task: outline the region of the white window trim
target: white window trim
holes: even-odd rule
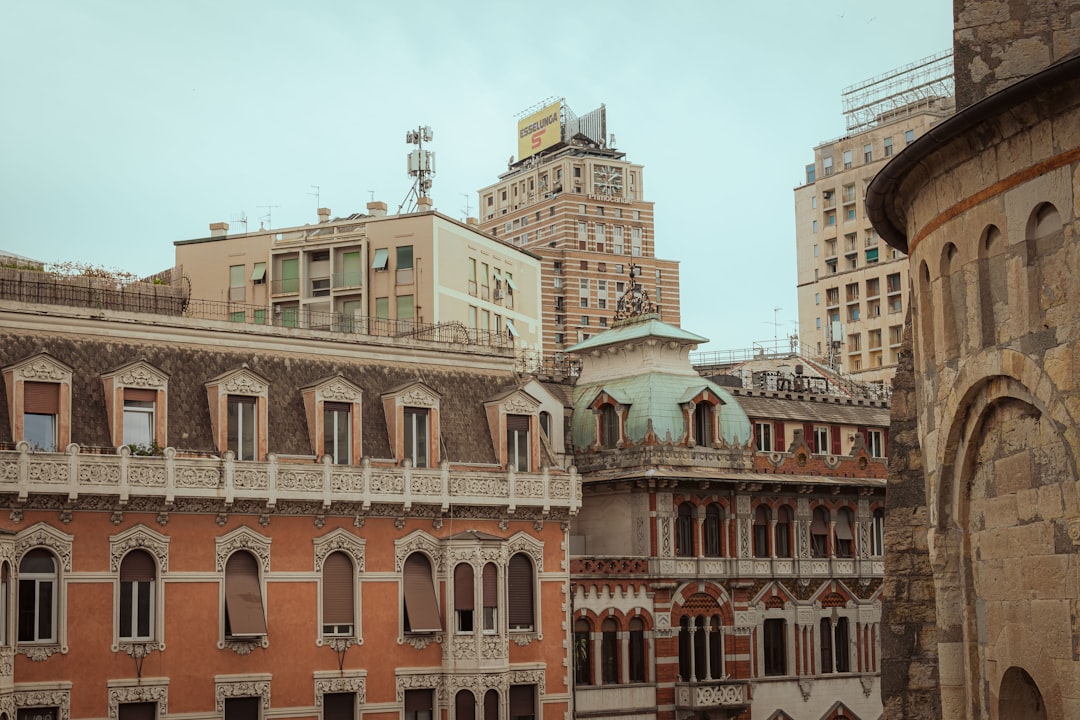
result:
[[[15,588],[17,594],[18,565],[27,552],[37,548],[44,548],[53,554],[57,563],[57,571],[54,626],[55,640],[46,642],[22,642],[18,641],[17,622],[12,640],[17,652],[26,656],[37,663],[43,661],[57,652],[68,654],[66,626],[67,608],[66,575],[72,571],[72,547],[74,536],[62,532],[43,522],[39,522],[16,534],[13,565]],[[16,616],[18,611],[16,602],[14,606]]]
[[[260,717],[264,717],[266,711],[270,710],[270,696],[271,674],[267,673],[257,674],[225,675],[214,675],[216,711],[220,714],[224,714],[226,700],[232,698],[257,697],[261,700],[261,710]]]
[[[249,639],[235,639],[227,637],[225,633],[225,570],[229,557],[236,552],[243,550],[252,554],[259,568],[259,578],[262,597],[264,617],[267,612],[267,601],[266,586],[270,569],[270,549],[271,539],[255,532],[246,526],[242,526],[223,536],[215,538],[216,568],[219,579],[219,594],[218,605],[219,637],[217,645],[218,649],[228,648],[241,655],[248,654],[256,644],[264,648],[269,647],[269,627],[265,636]]]
[[[119,713],[119,705],[127,703],[156,702],[156,713],[155,717],[160,720],[168,715],[168,692],[170,679],[166,677],[149,678],[108,680],[108,720],[117,720]]]
[[[313,539],[314,549],[314,571],[319,577],[317,594],[318,620],[316,645],[321,646],[325,644],[346,641],[346,646],[363,644],[361,623],[362,617],[362,597],[360,576],[365,572],[365,540],[342,528],[337,528],[326,534]],[[323,567],[326,559],[332,552],[344,552],[352,560],[354,568],[354,616],[353,631],[351,635],[326,635],[323,631]],[[333,689],[327,692],[338,692]]]

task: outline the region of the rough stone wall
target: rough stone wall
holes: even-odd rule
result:
[[[885,578],[882,591],[882,647],[881,686],[885,720],[935,720],[942,717],[938,689],[938,667],[934,579],[927,546],[929,518],[921,449],[918,437],[910,310],[905,328],[901,359],[893,380],[889,474],[886,499],[885,542],[888,549],[885,560]]]
[[[1080,48],[1080,0],[954,0],[954,56],[957,109],[962,109],[1007,86],[1044,68]]]

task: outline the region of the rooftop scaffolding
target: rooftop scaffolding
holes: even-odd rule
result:
[[[932,98],[946,98],[954,95],[953,55],[949,49],[916,61],[847,87],[842,92],[842,100],[848,133],[861,132],[875,125],[882,119],[904,108],[926,105]]]

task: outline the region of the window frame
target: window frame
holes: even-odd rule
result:
[[[402,635],[406,637],[442,633],[444,629],[439,605],[438,584],[435,574],[436,564],[427,553],[419,550],[408,554],[403,562],[401,575],[402,589],[399,609]],[[415,619],[411,618],[408,611],[411,597],[413,602]],[[421,568],[421,563],[427,566]]]
[[[37,450],[43,452],[63,452],[71,442],[72,369],[45,352],[40,352],[2,369],[9,399],[8,410],[13,443],[27,441],[25,424],[27,383],[39,383],[56,386],[55,413],[28,413],[33,415],[46,414],[53,415],[52,423],[53,447],[49,450]]]
[[[157,599],[160,571],[154,554],[142,548],[133,548],[122,557],[117,577],[118,589],[116,608],[116,632],[119,643],[152,643],[157,641],[159,600]],[[125,567],[137,553],[145,556],[153,568],[151,580],[125,580]],[[144,635],[137,632],[139,621],[141,617],[139,610],[139,591],[144,585],[146,590],[147,631]],[[124,635],[124,605],[130,602],[129,634]],[[125,593],[125,585],[130,586],[130,593]]]
[[[773,440],[773,423],[769,421],[755,421],[754,426],[755,449],[759,452],[772,452],[774,447]]]
[[[266,640],[268,633],[265,586],[265,576],[258,557],[249,548],[239,548],[227,555],[222,573],[222,603],[220,608],[225,642],[253,643]],[[255,605],[251,598],[241,599],[247,591],[248,595],[253,586],[258,589],[258,612],[253,612],[251,617],[244,620],[251,620],[251,632],[237,632],[234,626],[233,616],[240,620],[240,615],[246,606],[249,611],[254,610]],[[251,575],[238,563],[247,562],[239,559],[243,556],[247,556],[255,572],[253,584]],[[230,564],[234,568],[230,574]],[[230,604],[234,605],[230,611]]]
[[[16,615],[16,637],[18,645],[57,645],[60,641],[60,630],[59,625],[61,605],[61,576],[59,559],[51,548],[40,546],[33,546],[20,556],[19,562]],[[22,565],[32,555],[47,556],[52,565],[51,572],[23,570]],[[29,637],[24,637],[23,628],[24,617],[28,617],[23,608],[25,587],[32,588],[33,598],[33,615],[28,618],[33,625]],[[42,633],[43,600],[41,589],[47,584],[51,584],[48,602],[47,617],[49,634],[45,637]]]
[[[536,586],[538,573],[535,562],[528,552],[519,551],[511,554],[508,560],[507,571],[507,626],[510,633],[531,633],[537,630],[537,600],[538,595]],[[519,603],[527,603],[525,608],[520,607]],[[522,567],[522,563],[527,563],[527,567]],[[524,621],[527,614],[528,622]],[[515,568],[515,562],[520,559]]]

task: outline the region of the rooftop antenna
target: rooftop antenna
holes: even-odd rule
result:
[[[310,188],[314,188],[315,192],[309,192],[308,195],[316,197],[316,201],[317,209],[321,208],[321,196],[320,198],[321,186],[311,185]]]
[[[268,229],[272,228],[272,209],[280,207],[280,205],[262,205],[256,207],[266,209],[266,214],[260,217],[260,221],[266,220],[266,228],[262,228],[262,224],[260,226],[262,229]]]
[[[414,130],[407,131],[406,140],[407,144],[417,145],[416,149],[410,151],[408,155],[407,170],[408,174],[415,179],[412,187],[398,209],[398,215],[408,203],[409,205],[407,212],[414,212],[420,199],[426,197],[432,185],[432,178],[435,173],[435,159],[434,152],[423,148],[423,142],[433,142],[433,133],[430,126],[421,126]]]
[[[779,326],[778,315],[782,308],[777,305],[774,309],[774,349],[778,341],[778,328]]]
[[[368,190],[370,199],[370,202],[374,202],[375,195],[375,191],[373,190]]]
[[[466,206],[463,210],[466,220],[471,216],[470,193],[460,193],[460,195],[466,199]]]
[[[233,221],[244,225],[244,232],[247,233],[248,231],[248,218],[245,211],[241,211],[239,219]]]

